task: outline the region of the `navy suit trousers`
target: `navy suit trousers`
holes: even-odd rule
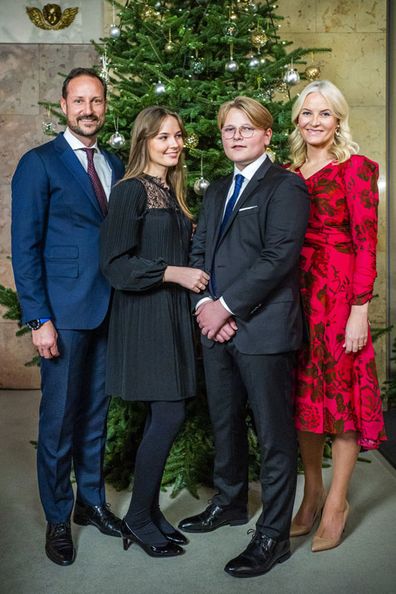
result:
[[[64,522],[69,519],[74,504],[74,496],[70,476],[73,465],[77,486],[77,499],[89,505],[102,505],[105,501],[105,495],[102,468],[106,434],[106,423],[109,400],[105,393],[105,376],[107,333],[107,319],[95,330],[58,330],[58,345],[61,357],[41,360],[42,396],[40,410],[37,461],[40,496],[47,521],[53,523]]]

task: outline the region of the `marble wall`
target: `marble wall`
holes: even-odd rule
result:
[[[57,102],[59,98],[63,78],[58,73],[66,73],[76,66],[90,66],[97,62],[97,54],[91,45],[24,44],[0,44],[0,160],[2,164],[0,171],[0,283],[6,286],[14,287],[10,258],[10,183],[13,172],[20,157],[29,149],[50,139],[42,133],[42,122],[47,120],[46,109],[38,103],[44,101]],[[32,358],[34,351],[31,345],[30,335],[16,338],[17,324],[0,318],[0,388],[30,388],[39,386],[39,376],[38,369],[34,367],[27,367],[23,364]],[[4,308],[0,308],[0,315],[4,312]]]
[[[386,164],[385,142],[386,82],[386,0],[278,0],[278,13],[285,17],[280,30],[282,36],[297,46],[310,47],[327,47],[333,49],[330,54],[315,55],[313,60],[321,62],[322,77],[330,79],[343,90],[351,107],[351,123],[355,139],[360,143],[361,152],[380,162],[381,176],[380,228],[378,251],[378,277],[376,285],[377,298],[372,305],[370,315],[373,325],[384,325],[386,317],[386,230],[385,178]],[[9,184],[18,159],[28,149],[47,140],[42,131],[42,123],[46,118],[46,110],[39,105],[40,101],[56,101],[59,97],[62,78],[57,74],[67,72],[76,65],[91,65],[98,59],[91,45],[80,43],[48,43],[43,43],[41,38],[35,38],[33,43],[0,43],[0,155],[2,166],[0,173],[0,282],[7,286],[13,286],[10,258],[10,199]],[[37,387],[39,380],[37,369],[23,366],[33,353],[29,336],[15,338],[16,323],[0,319],[0,387]],[[385,339],[376,344],[380,374],[383,379],[386,365]],[[112,20],[111,8],[106,1],[103,6],[105,31]],[[22,4],[18,1],[5,0],[15,5]],[[97,10],[96,17],[102,19],[102,12]]]

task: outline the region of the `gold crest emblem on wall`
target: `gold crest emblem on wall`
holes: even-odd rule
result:
[[[61,7],[57,4],[46,4],[41,11],[39,8],[33,7],[26,7],[27,14],[34,25],[42,29],[49,30],[58,30],[66,28],[73,22],[79,9],[78,7],[71,8],[67,8],[62,12]]]

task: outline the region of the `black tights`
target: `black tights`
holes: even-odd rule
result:
[[[168,455],[174,440],[185,418],[185,401],[154,401],[148,403],[148,411],[143,438],[139,446],[136,457],[132,497],[128,511],[124,519],[128,525],[145,543],[159,545],[167,542],[164,534],[172,530],[172,526],[166,521],[159,508],[159,498],[160,488],[163,472]]]

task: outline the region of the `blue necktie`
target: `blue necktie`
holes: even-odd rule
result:
[[[240,174],[236,174],[235,179],[234,190],[229,200],[228,200],[220,227],[217,242],[218,243],[226,225],[231,215],[237,200],[239,196],[242,185],[245,178]],[[209,286],[211,292],[214,297],[217,297],[217,290],[215,273],[214,266],[214,258],[212,264],[211,276]]]
[[[239,196],[242,185],[245,178],[242,174],[237,174],[234,179],[234,189],[233,193],[227,203],[224,214],[221,224],[218,237],[221,237],[225,227],[232,213],[237,200]]]

